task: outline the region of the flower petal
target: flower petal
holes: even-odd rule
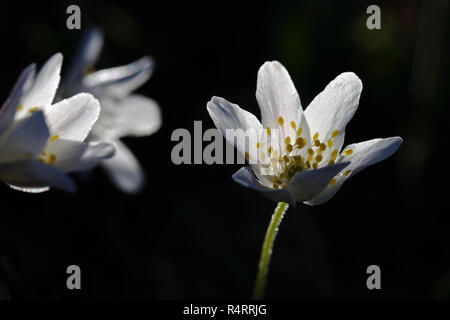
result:
[[[89,67],[93,67],[95,64],[99,56],[103,46],[104,37],[102,32],[99,28],[91,28],[84,34],[76,53],[75,58],[70,66],[66,77],[65,78],[65,84],[69,86],[80,81]]]
[[[312,101],[305,111],[306,118],[310,127],[312,139],[317,139],[329,146],[322,154],[324,159],[323,163],[327,163],[333,150],[337,149],[338,153],[343,145],[346,126],[353,116],[358,106],[360,96],[362,89],[362,81],[353,73],[347,72],[341,74],[328,84],[326,88]]]
[[[30,85],[30,82],[34,77],[36,66],[32,64],[25,68],[22,72],[12,90],[9,96],[5,102],[0,110],[0,136],[5,132],[12,123],[15,115],[20,103],[21,98],[28,88],[26,87]]]
[[[145,186],[145,174],[137,160],[132,153],[121,141],[118,140],[113,143],[115,143],[116,151],[115,155],[111,158],[103,161],[101,165],[107,172],[107,173],[116,186],[122,191],[130,194],[139,192]]]
[[[18,110],[16,117],[22,117],[28,113],[31,109],[36,107],[44,109],[51,105],[56,93],[60,79],[60,72],[63,58],[62,54],[58,53],[54,55],[46,62],[37,75],[35,80],[30,90],[26,93],[21,102],[22,106],[21,110]]]
[[[336,177],[336,183],[328,186],[315,198],[304,203],[311,205],[318,205],[327,201],[333,197],[343,184],[347,180],[365,168],[387,158],[397,151],[403,140],[399,137],[390,137],[392,138],[380,139],[375,139],[355,144],[350,145],[345,148],[347,150],[351,149],[354,152],[348,156],[342,156],[337,160],[337,164],[344,161],[350,161],[350,165],[338,175]]]
[[[99,115],[100,111],[100,106],[98,100],[93,97],[91,94],[81,93],[70,98],[61,101],[47,109],[46,116],[48,125],[53,136],[56,135],[63,139],[82,141],[85,139]]]
[[[261,66],[258,72],[256,96],[261,112],[262,123],[264,127],[268,127],[275,128],[279,126],[278,120],[281,115],[284,119],[284,126],[290,127],[290,121],[299,122],[303,112],[298,93],[287,71],[282,64],[276,61],[266,62]]]
[[[16,121],[13,125],[4,135],[0,137],[0,163],[4,163],[21,160],[33,158],[37,157],[42,152],[47,142],[49,135],[49,131],[45,121],[44,115],[40,110],[20,120]]]
[[[296,174],[291,180],[288,185],[286,189],[291,195],[293,202],[290,204],[295,205],[295,203],[301,202],[312,199],[316,196],[327,186],[334,176],[347,166],[348,166],[350,162],[344,162],[338,164],[332,165],[317,169],[304,171]]]
[[[93,130],[99,136],[104,136],[110,139],[115,139],[126,136],[141,136],[150,135],[155,132],[160,128],[162,122],[160,109],[157,103],[153,100],[141,95],[134,94],[121,99],[101,99],[101,111],[99,119],[95,125]]]
[[[247,151],[245,150],[246,142],[246,136],[250,140],[254,139],[256,141],[250,141],[248,151],[251,155],[256,154],[256,143],[260,133],[262,130],[262,126],[258,119],[252,114],[242,109],[238,105],[233,104],[222,98],[218,97],[214,97],[207,103],[207,109],[215,125],[225,138],[229,144],[234,145],[243,157]],[[227,129],[231,130],[235,130],[236,140],[232,137],[226,134]]]
[[[40,192],[48,190],[48,186],[57,188],[71,192],[75,190],[75,185],[71,178],[58,169],[50,165],[46,165],[40,161],[34,160],[23,160],[25,161],[16,162],[0,165],[0,180],[1,180],[11,185],[14,189],[29,192]]]
[[[234,181],[244,186],[260,192],[270,199],[278,202],[282,202],[293,203],[290,193],[286,190],[282,189],[274,189],[267,187],[258,181],[255,176],[251,168],[246,166],[239,169],[232,177]]]
[[[135,90],[148,80],[152,73],[154,68],[154,64],[151,58],[146,56],[128,65],[101,70],[88,75],[83,78],[83,85],[92,93],[96,96],[108,96],[118,98],[122,98],[126,96],[131,92]]]
[[[115,149],[113,144],[108,142],[82,142],[62,139],[58,139],[54,141],[49,141],[45,149],[47,155],[53,154],[55,158],[53,165],[65,172],[69,172],[87,170],[93,168],[101,161],[114,155]]]

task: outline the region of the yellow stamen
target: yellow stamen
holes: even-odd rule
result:
[[[284,118],[280,116],[278,119],[278,123],[281,127],[284,123]]]
[[[331,137],[333,138],[339,135],[340,131],[339,130],[335,130],[335,132],[334,130]]]
[[[334,178],[328,183],[331,185],[335,184],[336,182],[336,178]]]
[[[55,135],[53,136],[49,139],[51,142],[56,140],[59,139],[59,135]]]
[[[348,156],[352,154],[353,152],[353,150],[352,149],[348,149],[344,151],[344,155]]]

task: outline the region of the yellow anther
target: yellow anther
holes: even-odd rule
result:
[[[271,131],[270,127],[267,127],[266,131],[267,129],[267,135],[270,136],[271,136]]]
[[[59,139],[59,135],[55,135],[53,136],[48,140],[53,141],[54,141]]]
[[[273,189],[278,189],[279,188],[278,184],[274,183],[273,184]]]
[[[351,171],[352,170],[347,170],[344,174],[346,177],[350,175]]]
[[[56,155],[54,154],[50,154],[49,156],[48,163],[51,164],[55,163],[56,159]]]
[[[19,111],[23,109],[23,104],[19,104],[17,108],[18,112]]]
[[[328,163],[328,165],[334,165],[335,163],[335,161],[334,160],[330,160]]]
[[[250,154],[247,152],[245,152],[245,157],[248,159],[250,159]]]
[[[269,150],[267,151],[269,156],[270,156],[272,151],[272,147],[271,146],[267,149]]]
[[[318,167],[318,162],[314,162],[313,167],[315,169],[319,168]]]
[[[319,134],[320,133],[316,132],[313,137],[313,139],[314,141],[318,139],[319,138]]]
[[[323,143],[321,143],[320,146],[320,150],[323,151],[326,149],[326,145]]]
[[[286,148],[288,152],[292,152],[293,150],[293,146],[290,144],[288,144]]]
[[[278,119],[278,123],[281,127],[284,123],[284,118],[280,116]]]
[[[305,162],[307,169],[309,169],[311,168],[311,164],[310,161],[306,161],[306,164]]]
[[[327,143],[328,147],[331,148],[333,147],[333,142],[330,138]]]
[[[313,154],[314,156],[314,150],[311,148],[308,149],[308,154],[312,156]]]
[[[39,108],[37,107],[32,107],[34,108],[30,108],[29,111],[31,113],[33,113],[39,110]]]
[[[291,139],[289,136],[285,138],[285,141],[286,145],[290,144],[291,143]]]
[[[331,158],[336,158],[338,154],[338,150],[336,149],[335,148],[332,152],[331,156],[333,157]]]
[[[339,135],[340,131],[339,130],[335,130],[335,132],[334,130],[331,136],[333,138]]]
[[[283,159],[287,164],[289,161],[289,157],[285,155],[283,158]]]
[[[317,155],[315,159],[318,163],[322,161],[323,160],[323,156],[319,154],[320,155]]]
[[[293,157],[294,161],[298,163],[302,162],[302,157],[298,155]]]
[[[301,137],[296,139],[296,144],[299,149],[303,148],[306,144],[306,139]]]
[[[292,128],[295,130],[296,130],[296,123],[293,121],[290,122]]]
[[[352,154],[353,152],[353,150],[352,149],[348,149],[344,151],[344,155],[348,156]]]
[[[334,178],[328,183],[331,185],[335,184],[336,182],[336,178]]]
[[[258,150],[260,148],[260,144],[261,143],[257,142],[256,147]]]
[[[320,140],[316,139],[314,142],[314,145],[317,147],[319,147],[321,143]]]
[[[302,128],[299,128],[297,131],[297,136],[300,136],[302,133]]]

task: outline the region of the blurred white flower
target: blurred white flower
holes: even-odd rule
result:
[[[111,158],[103,161],[101,165],[118,188],[127,193],[139,192],[145,183],[145,174],[134,154],[119,139],[126,136],[133,136],[138,137],[151,135],[159,129],[162,122],[160,108],[155,101],[145,96],[131,93],[147,81],[153,72],[153,61],[147,56],[127,65],[92,72],[99,55],[103,44],[103,33],[98,29],[92,29],[87,32],[82,41],[73,64],[72,64],[64,83],[65,93],[90,92],[100,101],[101,111],[99,119],[88,138],[89,141],[106,140],[113,141],[116,147],[116,154]]]
[[[63,56],[58,53],[51,57],[35,77],[35,65],[31,65],[22,72],[10,95],[0,110],[0,180],[18,190],[30,192],[42,192],[54,187],[70,191],[75,190],[75,185],[66,173],[74,171],[90,169],[100,161],[113,155],[114,147],[111,143],[103,142],[88,143],[83,142],[97,119],[100,111],[99,103],[92,95],[82,93],[52,105],[53,100],[60,80],[60,72]]]
[[[264,63],[258,73],[256,97],[261,111],[262,123],[252,114],[229,102],[222,98],[213,97],[206,107],[216,126],[226,138],[225,131],[231,129],[255,130],[259,141],[249,149],[255,152],[246,153],[245,144],[236,144],[239,151],[248,158],[256,155],[258,159],[268,158],[270,161],[258,161],[249,167],[243,167],[232,176],[235,181],[245,186],[261,192],[273,200],[293,204],[303,202],[310,205],[317,205],[329,200],[349,178],[365,168],[389,157],[400,147],[402,140],[399,136],[385,139],[375,139],[347,146],[341,151],[344,142],[345,128],[357,109],[362,87],[360,79],[353,73],[343,73],[331,82],[311,103],[305,111],[302,110],[299,95],[286,69],[278,61]],[[243,131],[236,131],[237,139],[245,139]],[[234,138],[229,143],[234,144]]]

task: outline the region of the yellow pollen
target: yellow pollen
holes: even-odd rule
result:
[[[303,148],[306,144],[306,139],[299,137],[301,138],[297,138],[296,140],[296,144],[299,149]]]
[[[310,161],[306,161],[306,164],[305,162],[307,169],[308,169],[312,168],[311,167]]]
[[[332,158],[336,158],[338,154],[338,150],[336,148],[334,151],[333,149],[332,155],[331,153]]]
[[[331,185],[335,184],[336,182],[336,178],[334,178],[328,183]]]
[[[322,161],[323,158],[322,155],[318,154],[320,155],[317,155],[315,159],[318,163]]]
[[[316,169],[318,168],[318,162],[316,162],[313,164],[313,168]]]
[[[250,159],[250,156],[248,152],[245,152],[245,157],[248,159]]]
[[[287,164],[289,161],[289,157],[285,155],[283,158],[283,159]]]
[[[19,104],[21,105],[18,105],[17,110],[19,111],[23,109],[23,104]]]
[[[30,108],[29,111],[31,113],[33,113],[39,110],[39,108],[37,107],[32,107],[34,108]]]
[[[302,162],[302,157],[298,155],[293,157],[295,162],[299,163]]]
[[[352,149],[348,149],[344,151],[344,155],[348,156],[352,154],[353,152],[353,150]]]
[[[326,145],[323,143],[321,143],[320,146],[320,150],[323,151],[326,149]]]
[[[280,116],[278,119],[278,123],[281,127],[284,123],[284,118]]]
[[[351,173],[351,170],[347,170],[344,174],[346,177],[350,175],[349,174]]]
[[[293,146],[290,144],[288,144],[286,148],[288,152],[292,152],[293,150]]]
[[[334,160],[330,160],[328,163],[328,165],[334,165],[335,163],[335,161]]]
[[[330,138],[327,143],[328,147],[331,148],[332,148],[333,144],[333,142]]]
[[[272,147],[271,146],[269,147],[267,153],[268,151],[268,155],[270,155],[272,151]]]
[[[267,129],[267,135],[270,136],[271,136],[271,131],[270,127],[267,127],[266,131]]]
[[[290,122],[292,128],[295,130],[296,128],[296,123],[293,121]]]
[[[257,148],[259,149],[260,148],[260,144],[261,143],[257,142],[256,147]]]
[[[314,141],[314,145],[317,147],[319,147],[321,143],[320,144],[320,140],[317,139]]]
[[[314,141],[318,139],[319,138],[319,134],[320,133],[316,132],[313,137],[313,139]]]
[[[53,141],[54,141],[58,139],[59,139],[59,135],[55,135],[53,136],[48,140]]]
[[[300,136],[302,133],[302,128],[299,128],[297,131],[297,136]]]
[[[50,154],[49,156],[48,163],[51,164],[55,163],[56,159],[56,158],[55,154]]]
[[[313,154],[314,156],[314,150],[311,148],[308,149],[308,154],[312,156]]]
[[[286,145],[290,144],[291,143],[291,139],[289,136],[285,138],[285,141]]]
[[[339,135],[340,131],[339,133],[339,130],[335,130],[335,132],[334,130],[331,137],[333,138]]]

